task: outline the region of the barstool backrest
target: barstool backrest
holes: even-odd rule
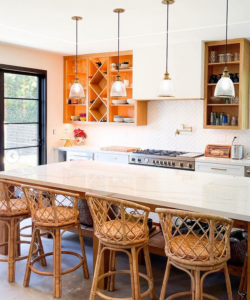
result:
[[[28,201],[26,199],[22,189],[21,184],[15,182],[4,180],[0,180],[0,215],[3,216],[9,216],[26,214],[30,212]]]
[[[57,190],[34,186],[22,185],[23,190],[30,205],[31,215],[34,222],[38,225],[62,226],[63,225],[72,224],[73,222],[77,222],[79,213],[77,209],[77,203],[80,195]]]
[[[159,216],[161,225],[165,240],[165,247],[166,255],[178,261],[183,263],[184,260],[193,261],[195,265],[199,261],[202,265],[213,264],[226,261],[230,258],[230,235],[233,224],[232,220],[223,217],[205,214],[178,210],[157,208],[156,211]]]
[[[147,207],[119,199],[93,194],[87,193],[86,198],[93,218],[94,224],[95,235],[104,242],[120,245],[125,245],[148,241],[148,231],[147,220],[150,209]]]

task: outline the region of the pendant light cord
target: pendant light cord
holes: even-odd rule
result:
[[[228,16],[229,4],[229,0],[225,0],[227,1],[226,14],[226,48],[225,63],[225,68],[227,65],[227,61],[228,57],[227,59],[228,45]]]
[[[169,4],[167,4],[167,28],[166,43],[166,70],[168,73],[168,40],[169,36],[168,38],[169,32]]]
[[[76,77],[78,73],[78,21],[76,18]]]
[[[118,12],[118,76],[119,74],[119,69],[120,71],[119,62],[119,58],[120,44],[120,12]]]

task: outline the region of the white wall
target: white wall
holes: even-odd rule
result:
[[[47,141],[48,164],[54,162],[54,158],[53,147],[60,144],[61,133],[64,127],[63,122],[63,59],[62,55],[41,51],[8,45],[0,44],[0,64],[5,64],[15,66],[25,67],[38,69],[47,70]],[[53,129],[56,129],[56,135],[53,135]]]

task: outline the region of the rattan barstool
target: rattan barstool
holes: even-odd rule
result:
[[[32,186],[22,186],[27,199],[28,199],[30,207],[32,220],[34,225],[33,235],[32,238],[23,285],[28,286],[30,281],[31,271],[37,274],[47,276],[54,276],[53,293],[54,298],[60,298],[62,293],[62,287],[61,276],[74,271],[82,266],[84,277],[89,279],[89,275],[83,238],[79,220],[79,213],[77,209],[77,203],[79,198],[78,194],[69,193],[52,189],[48,189]],[[46,232],[51,234],[54,240],[53,251],[39,256],[32,260],[32,249],[35,238],[35,233],[41,231]],[[61,239],[63,234],[68,230],[73,228],[77,226],[80,242],[82,255],[71,251],[61,251]],[[45,272],[37,270],[33,265],[40,259],[49,256],[53,254],[53,272]],[[61,255],[63,254],[72,255],[78,257],[80,261],[75,267],[62,271],[61,268]]]
[[[20,223],[24,220],[30,218],[30,211],[28,202],[25,197],[21,185],[18,183],[4,180],[0,180],[0,221],[4,223],[8,230],[8,242],[4,242],[0,244],[0,247],[6,247],[7,252],[9,257],[1,259],[0,258],[0,262],[8,262],[8,282],[15,282],[15,267],[16,261],[27,259],[28,255],[24,256],[20,256],[20,250],[19,248],[20,244],[30,244],[30,241],[24,241],[20,240],[20,236],[24,235],[20,234],[19,227]],[[32,249],[31,255],[36,255],[38,252],[43,255],[43,250],[40,235],[36,235],[36,240],[37,242],[35,246],[34,251]],[[41,264],[46,265],[46,261],[47,260],[43,259]]]
[[[90,297],[89,300],[94,300],[97,295],[104,299],[138,300],[143,298],[150,294],[151,299],[155,299],[155,295],[152,270],[151,265],[148,247],[148,233],[147,220],[150,209],[146,207],[118,199],[88,193],[86,196],[94,222],[94,232],[99,241],[99,245],[95,270]],[[128,298],[111,298],[103,294],[97,289],[98,281],[108,276],[108,288],[110,292],[114,290],[115,274],[130,274],[131,278],[132,297]],[[116,270],[117,252],[122,252],[128,254],[129,260],[130,270]],[[110,250],[110,263],[109,272],[99,276],[101,264],[106,250]],[[144,251],[147,273],[147,275],[139,272],[138,267],[138,254],[140,250]],[[149,287],[147,291],[141,294],[140,289],[140,276],[147,280]]]
[[[171,267],[171,265],[187,273],[191,278],[191,290],[186,292],[180,292],[167,298],[168,300],[187,295],[191,295],[191,300],[202,300],[204,298],[219,300],[216,297],[203,293],[203,284],[205,277],[209,274],[223,270],[225,275],[228,296],[229,300],[233,300],[230,279],[227,266],[227,262],[230,258],[230,245],[229,240],[233,222],[232,220],[222,217],[198,213],[169,209],[161,209],[159,208],[155,210],[159,216],[161,225],[165,240],[165,250],[168,260],[161,293],[160,300],[164,300]]]

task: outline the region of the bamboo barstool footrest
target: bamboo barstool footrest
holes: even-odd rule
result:
[[[233,221],[229,219],[217,216],[171,209],[163,209],[157,208],[156,211],[158,213],[165,241],[165,251],[168,259],[165,273],[160,298],[160,300],[165,300],[165,295],[171,267],[171,265],[187,273],[191,279],[191,291],[186,292],[182,292],[169,296],[167,300],[175,299],[185,295],[191,295],[191,300],[199,300],[205,298],[216,300],[220,300],[216,297],[203,292],[203,284],[207,275],[222,270],[224,271],[228,297],[229,300],[233,299],[229,274],[227,266],[227,262],[230,258],[230,235],[233,225]]]
[[[150,209],[146,207],[130,202],[118,199],[87,193],[85,196],[88,202],[91,214],[93,218],[94,226],[94,232],[99,240],[99,244],[97,258],[92,285],[91,292],[89,300],[95,300],[96,296],[100,297],[107,300],[138,300],[150,295],[151,299],[156,299],[154,288],[154,283],[148,247],[148,231],[147,220]],[[107,296],[97,289],[98,282],[108,276],[108,289],[110,292],[114,291],[115,281],[116,274],[130,274],[132,295],[130,298],[116,298]],[[117,256],[118,252],[126,253],[129,259],[130,270],[116,270]],[[105,250],[110,251],[110,259],[109,272],[105,273],[100,276],[100,270]],[[138,255],[141,250],[144,251],[147,274],[140,273],[138,267]],[[140,276],[148,281],[148,290],[142,294],[140,291]],[[131,248],[131,252],[127,251]]]

